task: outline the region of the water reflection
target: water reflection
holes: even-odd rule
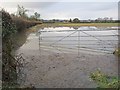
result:
[[[39,29],[39,30],[35,32],[28,35],[28,37],[25,36],[25,38],[23,44],[27,38],[28,43],[24,44],[24,49],[32,49],[36,50],[39,49],[39,50],[43,49],[44,46],[47,46],[47,48],[54,47],[54,49],[57,48],[60,50],[62,48],[71,50],[75,50],[77,52],[78,50],[81,51],[81,49],[84,50],[96,51],[101,52],[112,53],[118,45],[118,30],[114,30],[106,28],[101,29],[96,27],[81,27],[77,28],[63,27],[58,27],[54,28],[50,27],[50,28]]]
[[[40,29],[25,36],[24,38],[26,41],[21,47],[18,51],[18,53],[23,53],[25,58],[26,62],[28,62],[25,68],[24,73],[27,73],[25,81],[26,79],[25,85],[31,83],[35,85],[39,88],[39,86],[46,87],[53,85],[52,87],[54,87],[55,83],[57,88],[59,85],[64,85],[69,82],[71,82],[72,83],[69,87],[72,85],[75,78],[79,78],[78,82],[85,85],[89,82],[89,78],[87,78],[90,74],[90,73],[99,68],[103,71],[107,73],[107,74],[118,75],[117,68],[117,61],[115,56],[110,54],[114,51],[114,50],[118,44],[118,34],[117,30],[107,29],[101,29],[94,27],[82,27],[77,29],[66,27],[58,27],[56,28],[48,28]],[[65,82],[62,81],[66,79],[71,81]],[[89,53],[80,53],[84,51],[86,51]],[[94,54],[90,54],[90,52],[95,52],[95,53]],[[96,52],[101,52],[102,54],[97,53]],[[79,80],[83,79],[84,78],[82,82]],[[48,83],[51,82],[52,84]],[[58,82],[59,84],[56,84],[57,83]]]
[[[57,28],[46,28],[42,30],[39,30],[37,33],[41,32],[42,33],[37,36],[40,36],[42,38],[40,42],[41,42],[41,45],[45,45],[52,46],[60,47],[77,49],[78,47],[80,48],[96,50],[105,51],[109,51],[107,52],[112,53],[115,49],[117,47],[118,39],[118,35],[117,30],[113,30],[111,29],[109,30],[105,28],[101,30],[98,27],[98,32],[96,27],[88,27],[74,28],[64,27],[61,27]],[[95,29],[95,31],[92,30]],[[78,44],[79,42],[79,46]]]

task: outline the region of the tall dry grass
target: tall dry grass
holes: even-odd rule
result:
[[[16,26],[18,32],[19,31],[20,31],[30,27],[34,26],[38,24],[41,24],[43,22],[32,20],[31,20],[24,18],[15,16],[13,17],[12,18],[12,19]]]

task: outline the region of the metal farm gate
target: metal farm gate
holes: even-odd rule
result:
[[[112,54],[114,51],[116,47],[117,49],[118,43],[118,31],[117,29],[107,28],[101,28],[93,29],[95,28],[89,29],[85,29],[75,28],[72,30],[49,30],[47,31],[43,29],[44,30],[39,30],[37,34],[39,35],[39,48],[41,48],[43,46],[52,47],[57,50],[64,52],[65,49],[72,51],[70,50],[76,50],[79,56],[81,50],[84,51],[97,52],[95,53],[100,52],[108,54]]]

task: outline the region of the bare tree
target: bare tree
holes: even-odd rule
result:
[[[28,17],[26,13],[26,12],[30,11],[26,9],[22,6],[18,5],[17,11],[17,15],[21,17],[26,18]]]
[[[36,20],[40,18],[40,14],[36,12],[34,14]]]

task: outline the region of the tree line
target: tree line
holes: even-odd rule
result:
[[[106,17],[104,18],[100,18],[93,20],[87,19],[89,20],[81,20],[78,18],[74,18],[73,20],[71,19],[67,22],[76,23],[118,23],[120,21],[118,20],[114,20],[111,18]]]

